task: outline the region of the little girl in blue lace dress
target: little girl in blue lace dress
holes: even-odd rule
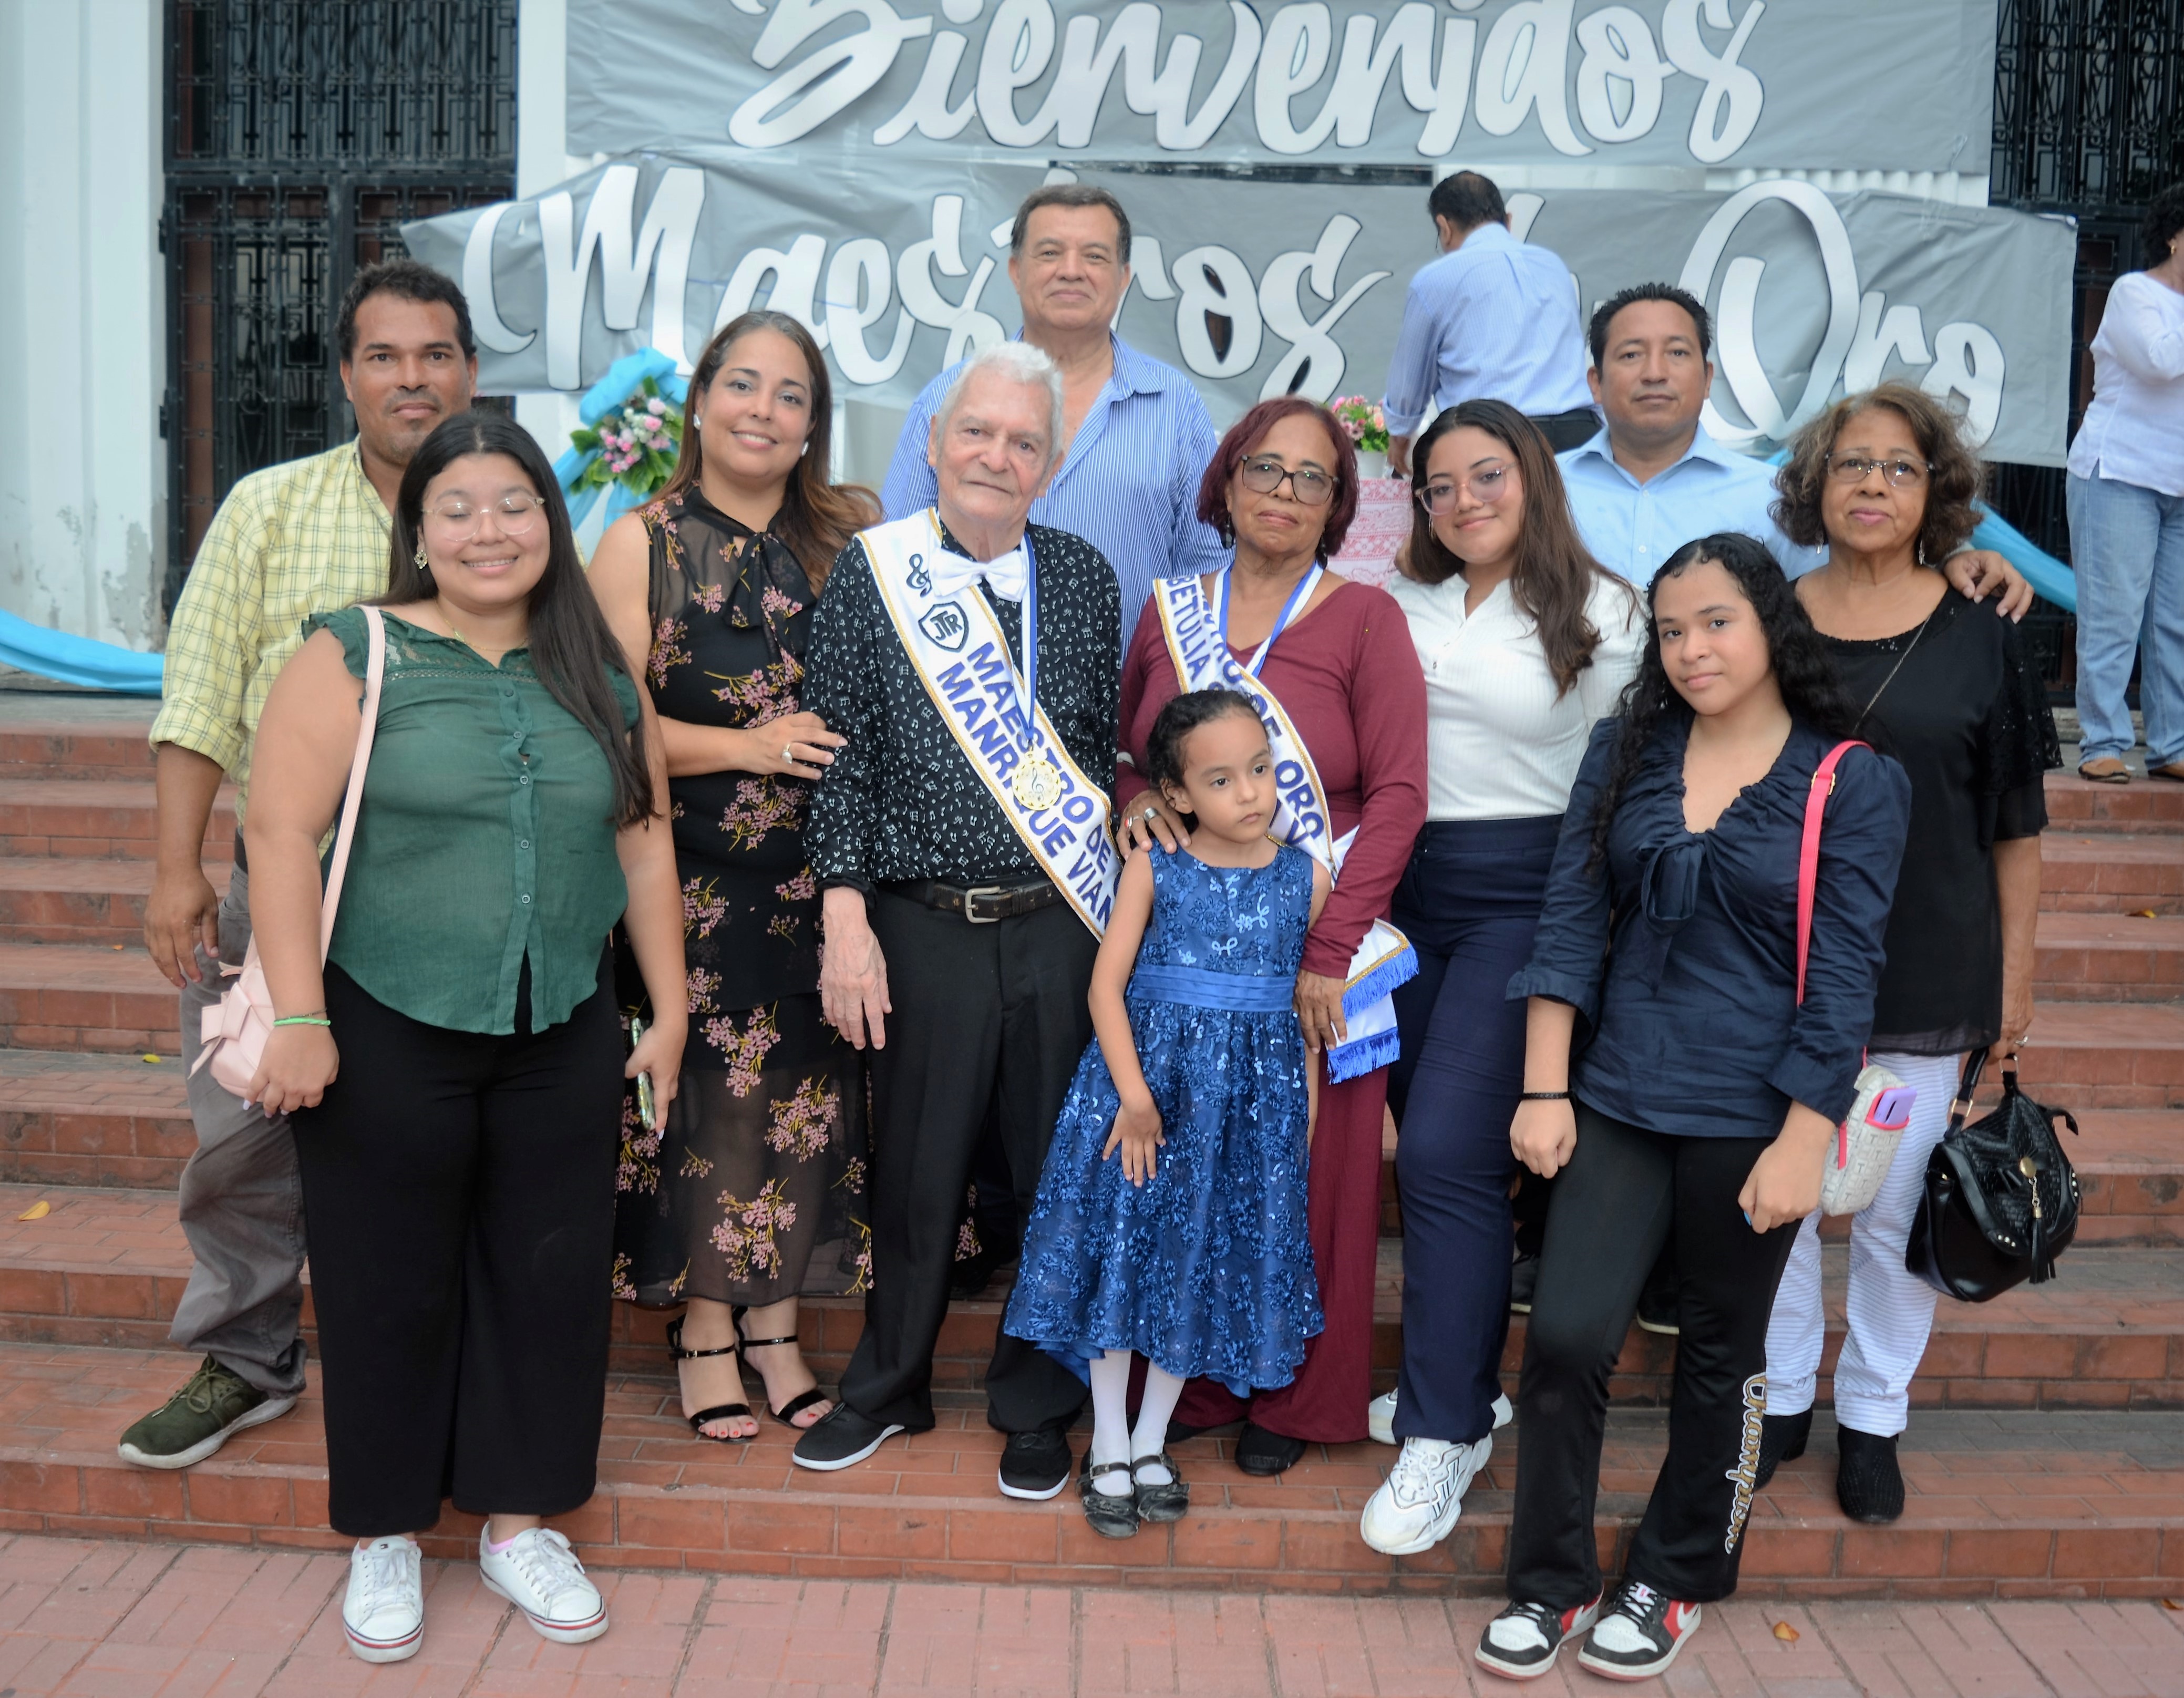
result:
[[[1312,1097],[1293,994],[1306,932],[1326,898],[1328,875],[1312,857],[1267,836],[1277,788],[1266,733],[1250,702],[1233,691],[1181,694],[1162,710],[1149,740],[1147,777],[1195,826],[1184,849],[1145,850],[1127,862],[1093,974],[1089,999],[1096,1035],[1077,1069],[1050,1143],[1004,1327],[1087,1373],[1095,1423],[1078,1484],[1089,1521],[1115,1538],[1185,1514],[1189,1491],[1165,1448],[1167,1425],[1187,1378],[1209,1375],[1240,1394],[1287,1384],[1323,1322],[1306,1222],[1306,1179]],[[1132,1354],[1146,1357],[1146,1380],[1134,1428],[1126,1415]]]

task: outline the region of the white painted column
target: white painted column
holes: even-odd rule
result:
[[[520,198],[538,194],[587,168],[589,162],[566,155],[566,0],[521,0],[518,20],[516,192]],[[550,460],[568,448],[570,433],[579,423],[577,396],[547,392],[517,396],[515,416],[538,440]],[[588,551],[593,539],[583,538]]]
[[[164,264],[156,243],[161,200],[162,0],[0,0],[0,607],[48,627],[147,651],[164,645],[159,595],[167,548],[167,458],[157,418],[166,373]]]

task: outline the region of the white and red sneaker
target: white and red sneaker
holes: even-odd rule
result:
[[[1684,1643],[1699,1628],[1702,1618],[1701,1605],[1672,1600],[1643,1583],[1624,1580],[1578,1654],[1580,1666],[1593,1673],[1613,1679],[1637,1681],[1659,1676],[1671,1666]]]
[[[1525,1680],[1540,1677],[1552,1670],[1563,1643],[1571,1635],[1586,1631],[1597,1620],[1602,1600],[1598,1596],[1586,1604],[1558,1612],[1550,1605],[1530,1602],[1513,1602],[1487,1625],[1474,1659],[1490,1672],[1511,1679]]]

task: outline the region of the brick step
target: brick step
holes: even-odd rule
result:
[[[994,1481],[1001,1443],[972,1398],[947,1398],[934,1432],[890,1440],[867,1464],[827,1476],[794,1468],[789,1432],[772,1422],[748,1446],[697,1442],[675,1413],[666,1379],[618,1376],[610,1382],[598,1495],[560,1522],[589,1564],[827,1578],[916,1577],[1001,1584],[1184,1586],[1252,1591],[1498,1593],[1518,1441],[1504,1428],[1451,1539],[1418,1558],[1381,1557],[1357,1538],[1357,1516],[1394,1456],[1373,1444],[1317,1446],[1279,1480],[1252,1480],[1232,1467],[1233,1429],[1176,1447],[1194,1501],[1184,1522],[1112,1542],[1090,1533],[1071,1491],[1043,1503],[1001,1499]],[[1811,1451],[1754,1498],[1741,1583],[1746,1595],[2145,1595],[2173,1589],[2184,1565],[2184,1438],[2173,1417],[2146,1415],[1924,1411],[1902,1441],[1908,1513],[1886,1529],[1850,1523],[1832,1502],[1832,1424],[1822,1416]],[[0,1523],[26,1531],[338,1549],[346,1542],[327,1528],[318,1373],[293,1415],[237,1435],[214,1457],[183,1473],[140,1471],[119,1461],[113,1445],[123,1427],[173,1389],[176,1359],[162,1352],[0,1344]],[[1664,1417],[1657,1411],[1616,1411],[1610,1418],[1598,1510],[1603,1550],[1618,1564],[1664,1451]],[[476,1545],[476,1521],[447,1511],[426,1543],[431,1554],[460,1556]]]
[[[0,855],[94,858],[122,857],[148,858],[156,854],[155,788],[151,779],[8,778],[0,777]],[[232,787],[223,787],[208,823],[203,855],[209,860],[230,860],[235,827]]]
[[[178,1041],[176,991],[154,968],[140,940],[134,947],[0,942],[0,1047],[173,1054]]]
[[[2024,1287],[1983,1306],[1944,1303],[1914,1394],[1922,1404],[1954,1406],[2184,1407],[2184,1249],[2091,1246],[2071,1251],[2058,1279],[2041,1288]],[[0,1338],[20,1342],[150,1346],[162,1344],[192,1262],[170,1199],[158,1193],[0,1185]],[[999,1289],[983,1300],[952,1305],[936,1353],[936,1382],[967,1390],[980,1384],[1006,1301]],[[831,1378],[844,1367],[864,1322],[860,1300],[821,1298],[805,1303],[801,1333],[815,1371]],[[1674,1347],[1669,1340],[1633,1328],[1618,1368],[1613,1394],[1621,1402],[1658,1402],[1665,1398]],[[1375,1309],[1374,1361],[1387,1382],[1401,1358],[1401,1242],[1383,1240]],[[664,1365],[666,1313],[616,1306],[614,1361],[620,1372],[659,1372]],[[1845,1248],[1830,1244],[1823,1252],[1830,1328],[1825,1374],[1840,1345]],[[1521,1361],[1524,1323],[1515,1322],[1503,1367],[1513,1378]],[[50,1211],[35,1222],[17,1217],[42,1200]]]
[[[2171,1002],[2184,995],[2184,916],[2148,917],[2117,913],[2044,912],[2036,916],[2035,995],[2048,1001],[2114,1002]]]
[[[70,699],[64,703],[49,699],[25,704],[0,703],[0,771],[16,778],[93,778],[148,777],[154,765],[148,738],[158,706],[154,703],[108,699]]]
[[[114,857],[88,859],[31,855],[0,857],[0,941],[141,946],[146,903],[153,883],[154,865],[150,859]],[[203,871],[217,893],[225,894],[231,864],[224,860],[205,864]]]
[[[2085,832],[2052,828],[2042,838],[2042,909],[2051,911],[2184,913],[2184,843],[2171,836],[2151,833]]]
[[[2080,778],[2073,772],[2051,772],[2046,777],[2045,789],[2050,829],[2165,833],[2184,832],[2184,783],[2140,778],[2125,786],[2098,784]]]
[[[2038,1005],[2020,1073],[2025,1088],[2042,1103],[2081,1113],[2091,1109],[2142,1110],[2184,1107],[2184,1005],[2042,1000]]]

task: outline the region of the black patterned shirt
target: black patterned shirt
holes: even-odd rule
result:
[[[802,704],[849,740],[816,790],[806,826],[805,849],[821,885],[869,889],[873,883],[927,878],[964,885],[1029,881],[1043,871],[952,736],[916,673],[886,610],[861,543],[853,540],[838,558],[814,620]],[[1038,611],[1037,700],[1078,768],[1112,797],[1118,711],[1120,631],[1119,595],[1112,571],[1100,552],[1078,536],[1036,525],[1028,526],[1035,569]],[[1022,610],[980,584],[1014,653],[1020,653]],[[951,554],[968,554],[943,526],[942,543]]]

